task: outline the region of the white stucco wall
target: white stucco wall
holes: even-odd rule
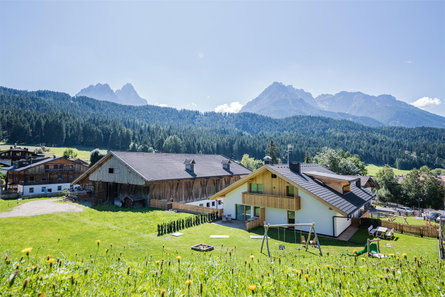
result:
[[[48,184],[34,185],[30,185],[20,186],[18,189],[18,193],[24,195],[36,195],[52,193],[59,193],[66,189],[70,189],[70,183],[60,183],[56,184]],[[34,189],[33,193],[30,192],[30,188]],[[62,190],[58,190],[58,186],[60,186]],[[45,187],[46,189],[42,191],[42,187]]]
[[[222,199],[212,200],[206,199],[188,203],[187,204],[198,206],[209,207],[207,208],[223,209],[224,207],[224,199],[220,198]],[[213,204],[215,205],[212,205]]]
[[[335,236],[336,236],[340,235],[343,231],[351,225],[351,219],[349,218],[342,218],[336,217],[335,220]],[[338,216],[343,216],[339,213],[335,214]]]
[[[287,210],[283,209],[270,208],[266,208],[265,213],[265,224],[269,223],[270,224],[287,224]]]
[[[127,184],[140,185],[144,185],[145,183],[144,179],[115,157],[113,156],[93,172],[91,174],[89,178],[90,180],[95,181],[110,182]],[[114,173],[109,173],[109,168],[114,168]]]
[[[236,218],[236,209],[235,204],[242,204],[242,194],[243,192],[247,192],[248,188],[247,182],[227,194],[226,195],[224,199],[224,215],[228,215],[230,214],[232,218]]]

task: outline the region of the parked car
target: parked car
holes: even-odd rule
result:
[[[429,213],[427,216],[427,220],[437,220],[435,219],[441,215],[442,214],[434,212],[433,213]]]
[[[440,222],[440,220],[444,220],[445,222],[445,215],[439,215],[441,216],[437,216],[436,219],[437,222]]]
[[[398,211],[404,212],[408,214],[413,214],[414,212],[414,210],[409,207],[401,207],[397,209],[399,210]]]

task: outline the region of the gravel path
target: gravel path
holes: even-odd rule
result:
[[[81,212],[84,208],[76,204],[67,202],[68,203],[60,203],[61,199],[42,199],[44,200],[33,201],[25,203],[15,207],[11,210],[6,212],[0,213],[0,218],[9,217],[18,217],[33,216],[38,215],[55,213],[62,212]]]

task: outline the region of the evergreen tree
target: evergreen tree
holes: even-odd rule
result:
[[[278,149],[275,144],[273,140],[271,140],[268,144],[267,148],[266,149],[266,155],[270,156],[272,159],[272,164],[277,164],[279,161],[278,153]]]

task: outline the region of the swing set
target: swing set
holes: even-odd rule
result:
[[[276,224],[272,225],[270,224],[264,225],[265,231],[262,241],[260,252],[262,253],[265,241],[269,258],[271,258],[269,245],[268,240],[268,234],[269,228],[278,228],[278,240],[280,240],[280,228],[295,227],[311,227],[308,235],[308,240],[305,240],[301,230],[299,230],[300,233],[301,247],[296,249],[298,250],[302,249],[303,245],[305,245],[305,250],[308,251],[309,244],[314,245],[316,244],[318,248],[320,256],[322,256],[322,252],[321,248],[315,228],[315,223],[298,223],[294,224]],[[280,251],[285,249],[285,244],[280,244],[279,247]],[[294,230],[294,237],[295,243],[297,243],[296,236],[296,230]],[[285,239],[286,233],[286,229],[284,229],[284,235],[283,240],[285,243],[286,237]],[[314,233],[314,239],[310,240],[312,232]]]

